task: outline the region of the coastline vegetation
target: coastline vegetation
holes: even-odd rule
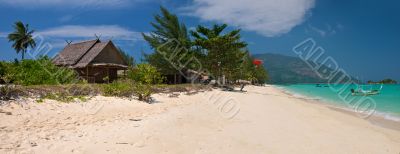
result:
[[[396,81],[392,79],[388,79],[390,78],[378,81],[372,81],[370,80],[366,82],[369,84],[397,84],[397,81]]]
[[[226,84],[233,84],[240,79],[252,81],[256,81],[259,83],[264,83],[268,80],[268,76],[264,68],[256,69],[249,69],[249,67],[244,67],[243,63],[252,64],[248,62],[253,60],[246,49],[247,43],[241,40],[240,29],[236,29],[229,31],[225,29],[229,26],[225,24],[220,25],[216,24],[210,28],[200,25],[194,30],[189,32],[184,24],[179,21],[178,17],[161,6],[161,15],[154,15],[155,22],[150,23],[154,29],[150,34],[143,34],[144,38],[154,50],[154,53],[146,55],[146,60],[149,64],[155,66],[162,74],[177,74],[181,68],[180,63],[190,62],[183,66],[187,69],[199,70],[199,68],[205,69],[212,78],[221,82],[223,78],[226,80]],[[200,65],[194,61],[189,61],[194,58],[200,62]],[[175,57],[177,58],[167,59],[164,57]],[[256,68],[253,64],[251,67]],[[178,51],[175,49],[183,49]]]
[[[256,67],[252,62],[254,60],[250,55],[247,49],[247,43],[241,40],[240,29],[236,29],[229,31],[225,29],[229,26],[225,24],[220,25],[216,24],[209,28],[199,25],[194,31],[188,31],[184,23],[180,22],[177,16],[171,13],[166,9],[161,6],[161,14],[154,17],[155,22],[151,23],[154,29],[150,34],[143,34],[144,38],[154,50],[154,53],[145,55],[145,61],[137,65],[132,57],[120,48],[119,50],[124,59],[128,63],[129,67],[125,75],[113,82],[104,84],[89,84],[84,80],[79,78],[78,74],[73,69],[56,66],[49,57],[43,56],[33,59],[25,59],[25,54],[28,50],[36,48],[36,43],[32,36],[35,30],[29,30],[29,25],[21,22],[16,22],[14,26],[15,31],[9,34],[8,38],[16,52],[21,54],[21,60],[16,60],[12,62],[0,61],[0,100],[18,99],[20,97],[26,97],[37,98],[37,102],[43,102],[44,99],[53,99],[63,102],[84,101],[93,96],[99,95],[121,97],[137,97],[137,99],[142,101],[151,102],[151,94],[156,93],[187,92],[206,90],[210,89],[209,85],[195,84],[169,85],[162,84],[165,79],[164,74],[176,74],[180,73],[180,69],[189,69],[198,70],[200,67],[206,70],[208,76],[217,81],[224,80],[223,84],[232,85],[236,84],[236,80],[247,80],[253,83],[265,83],[268,79],[268,75],[263,66]],[[184,67],[173,65],[188,62]],[[176,54],[176,48],[180,48],[185,49]],[[164,57],[175,56],[179,58],[169,59]],[[200,63],[189,60],[196,58]]]

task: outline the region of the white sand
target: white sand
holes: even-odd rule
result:
[[[15,104],[1,107],[2,112],[11,112],[12,116],[0,112],[0,153],[175,153],[252,153],[391,153],[396,154],[400,153],[400,131],[380,127],[358,117],[329,109],[323,105],[308,103],[303,100],[291,97],[272,86],[266,87],[246,87],[247,93],[211,91],[190,96],[182,95],[177,98],[170,98],[164,95],[154,95],[158,103],[150,105],[133,100],[127,100],[114,98],[98,97],[86,103],[75,103],[69,104],[47,101],[41,104],[30,103],[21,107]],[[228,109],[233,103],[237,103],[232,110]],[[231,113],[236,113],[240,109],[236,115]]]

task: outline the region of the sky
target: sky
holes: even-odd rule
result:
[[[31,52],[27,57],[45,54],[51,56],[61,51],[66,44],[66,40],[74,42],[85,40],[96,39],[95,34],[103,40],[111,39],[118,46],[133,56],[138,62],[142,57],[142,52],[151,53],[152,51],[142,37],[142,33],[150,33],[153,29],[150,24],[154,20],[153,16],[159,13],[159,7],[163,6],[172,12],[178,15],[179,19],[191,30],[198,25],[208,26],[225,23],[229,25],[229,30],[240,28],[243,40],[247,42],[251,54],[274,53],[296,56],[292,50],[294,46],[309,38],[313,39],[317,45],[325,50],[324,56],[333,58],[341,68],[351,75],[363,80],[379,80],[385,78],[392,78],[400,81],[400,1],[394,0],[255,0],[84,0],[0,0],[0,60],[11,60],[22,57],[16,54],[7,38],[8,34],[13,31],[13,23],[20,21],[29,24],[30,28],[35,30],[35,39],[42,49],[37,52]]]

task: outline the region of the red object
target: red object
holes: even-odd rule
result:
[[[263,61],[258,59],[254,59],[253,62],[254,65],[258,66],[262,64],[263,62]]]

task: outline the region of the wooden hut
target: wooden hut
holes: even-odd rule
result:
[[[75,69],[78,73],[80,77],[86,80],[90,83],[98,83],[111,82],[117,79],[117,70],[127,70],[127,63],[121,54],[112,42],[113,41],[107,41],[103,42],[98,39],[71,44],[68,44],[59,54],[54,57],[53,61],[57,66],[61,66],[70,68]]]

